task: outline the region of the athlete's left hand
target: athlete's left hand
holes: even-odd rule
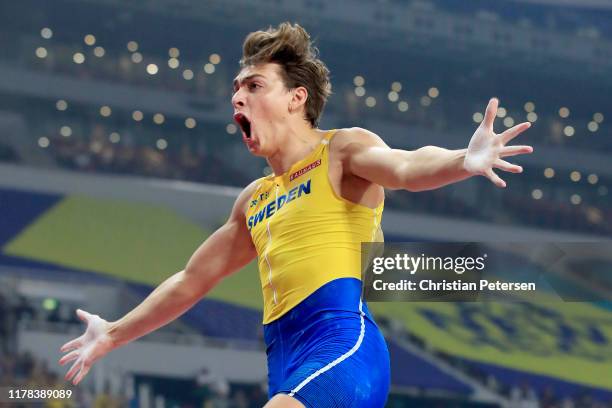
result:
[[[485,112],[484,119],[473,135],[469,143],[464,161],[464,166],[465,170],[474,175],[482,175],[488,178],[498,187],[506,187],[506,183],[492,170],[494,168],[513,173],[522,173],[522,167],[508,162],[502,159],[502,157],[512,156],[522,154],[533,153],[533,147],[524,145],[518,146],[505,146],[508,142],[526,130],[532,125],[528,121],[517,125],[499,134],[494,133],[493,126],[494,120],[496,116],[499,102],[497,98],[492,98],[489,102]]]

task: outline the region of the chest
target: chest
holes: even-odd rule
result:
[[[269,224],[276,222],[281,218],[286,219],[295,217],[300,218],[309,208],[312,209],[313,188],[317,188],[317,182],[310,178],[293,183],[284,183],[282,180],[266,182],[256,193],[251,199],[246,216],[247,227],[253,236],[263,229],[269,228]]]

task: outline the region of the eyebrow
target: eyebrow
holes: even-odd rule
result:
[[[260,77],[264,79],[266,78],[262,75],[258,74],[251,74],[253,75],[246,76],[246,77],[242,79],[241,83],[243,83],[253,79],[257,77]],[[239,84],[238,78],[235,78],[233,82],[233,87],[234,91],[236,89],[238,84]]]

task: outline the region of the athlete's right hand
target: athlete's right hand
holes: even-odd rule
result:
[[[113,342],[109,332],[110,323],[96,315],[91,314],[82,310],[78,309],[76,313],[80,320],[87,324],[85,333],[79,337],[70,341],[63,345],[59,350],[63,353],[67,353],[58,362],[62,366],[71,361],[76,360],[65,376],[65,380],[70,381],[72,378],[72,382],[75,386],[83,379],[95,362],[113,349]]]

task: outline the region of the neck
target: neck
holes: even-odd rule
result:
[[[288,171],[292,165],[308,156],[319,144],[325,132],[321,130],[307,126],[298,126],[288,129],[280,139],[280,145],[277,151],[272,155],[266,158],[269,165],[272,169],[275,175],[281,175]]]

